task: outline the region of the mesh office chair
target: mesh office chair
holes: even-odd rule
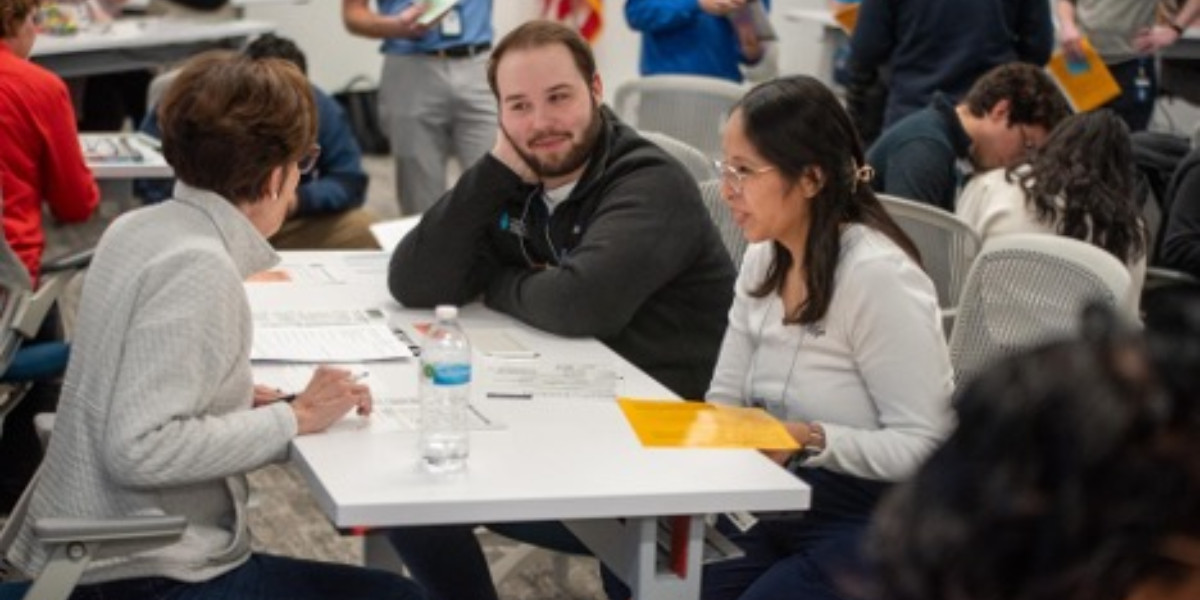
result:
[[[721,79],[681,75],[660,75],[640,78],[623,84],[616,91],[613,108],[617,115],[628,124],[638,129],[662,132],[688,144],[709,156],[717,156],[721,150],[721,131],[730,109],[746,93],[743,87]]]
[[[660,132],[652,131],[643,131],[639,133],[642,137],[655,144],[681,163],[698,183],[715,178],[717,174],[713,161],[702,152],[686,143]]]
[[[703,202],[712,220],[717,227],[722,241],[730,255],[735,267],[740,269],[742,259],[748,244],[740,228],[733,217],[721,194],[721,179],[713,179],[699,183]]]
[[[960,302],[959,297],[972,263],[979,251],[980,239],[968,224],[949,212],[929,205],[884,194],[878,194],[879,199],[889,214],[913,241],[920,253],[925,270],[934,283],[948,334]]]
[[[973,264],[962,292],[957,320],[950,337],[949,347],[957,384],[962,385],[997,359],[1051,339],[1076,334],[1080,325],[1080,314],[1087,303],[1098,302],[1110,306],[1119,313],[1134,319],[1130,275],[1125,265],[1104,250],[1090,244],[1066,237],[1042,234],[1015,234],[993,238],[986,243]]]

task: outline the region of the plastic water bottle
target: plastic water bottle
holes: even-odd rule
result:
[[[470,392],[472,351],[469,342],[457,321],[458,310],[456,306],[443,305],[436,308],[436,322],[430,329],[422,346],[420,359],[421,371],[420,378],[421,426],[419,444],[422,462],[427,471],[434,473],[451,473],[464,469],[469,452],[469,440],[467,426]]]

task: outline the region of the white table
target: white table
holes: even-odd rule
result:
[[[429,476],[418,465],[416,432],[369,433],[350,430],[296,438],[292,454],[324,512],[337,527],[379,527],[427,524],[463,524],[560,519],[632,588],[636,598],[662,600],[699,598],[703,527],[702,515],[733,511],[797,511],[809,507],[810,487],[754,451],[674,449],[643,449],[615,402],[559,399],[487,400],[480,385],[474,385],[473,400],[487,416],[503,423],[504,430],[472,432],[470,465],[464,474],[448,477]],[[510,326],[522,344],[541,353],[541,360],[613,361],[622,376],[619,394],[656,398],[674,398],[670,392],[594,340],[562,338],[531,329],[475,304],[462,310],[462,320],[468,335],[476,327]],[[383,308],[400,319],[430,321],[431,311],[406,311],[389,297],[381,278],[371,283],[370,276],[358,281],[321,285],[248,283],[252,308]],[[659,519],[669,519],[681,536],[667,567],[659,564],[656,542]],[[334,262],[348,253],[287,253],[285,261],[312,262],[318,255]],[[385,376],[405,378],[416,388],[415,362],[407,361]],[[476,380],[493,364],[476,355]],[[381,371],[373,366],[371,378]]]
[[[85,148],[85,157],[88,166],[96,180],[128,180],[138,178],[173,178],[173,170],[157,148],[148,143],[141,136],[123,133],[83,133],[79,135],[81,145]],[[121,161],[95,160],[87,155],[86,148],[111,144],[122,144],[122,140],[141,154],[141,160]]]
[[[244,20],[212,22],[156,18],[128,18],[117,20],[109,24],[97,25],[68,36],[39,35],[32,49],[31,60],[55,72],[64,78],[151,68],[187,57],[204,50],[220,47],[237,47],[248,38],[275,30],[275,26],[268,22]]]

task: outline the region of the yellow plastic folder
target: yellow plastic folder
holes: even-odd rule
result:
[[[1056,81],[1076,111],[1085,112],[1103,105],[1120,94],[1120,89],[1110,72],[1088,40],[1082,40],[1083,57],[1079,60],[1069,59],[1061,48],[1055,51],[1046,67],[1047,70]]]
[[[672,448],[724,448],[790,450],[798,449],[799,445],[780,422],[761,409],[728,406],[698,402],[684,402],[619,398],[618,403],[642,444],[647,447]]]

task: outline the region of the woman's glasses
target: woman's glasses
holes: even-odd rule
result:
[[[306,154],[297,161],[297,167],[302,175],[309,173],[315,168],[317,161],[320,155],[321,149],[319,145],[313,145]]]
[[[713,163],[718,173],[720,178],[725,184],[729,185],[733,192],[740,195],[744,190],[745,181],[753,176],[772,171],[777,168],[773,166],[769,166],[754,168],[743,166],[737,166],[730,164],[724,160],[716,159]]]

